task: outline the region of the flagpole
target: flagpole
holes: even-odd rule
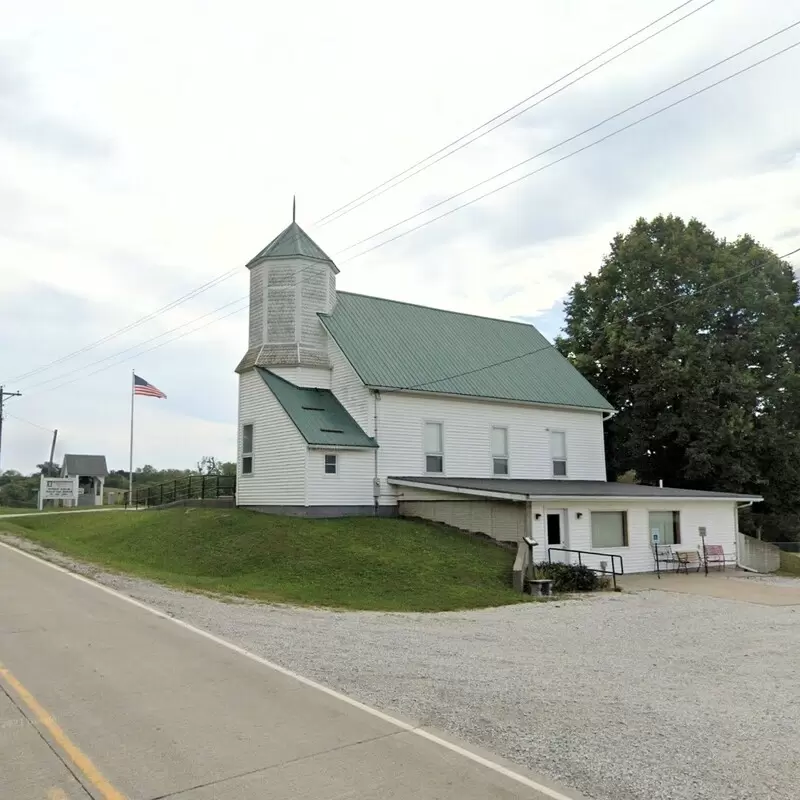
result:
[[[129,509],[133,504],[133,452],[134,430],[134,409],[135,387],[135,370],[132,370],[131,389],[131,411],[130,434],[129,474],[129,490],[128,503]]]

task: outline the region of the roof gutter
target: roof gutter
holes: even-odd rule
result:
[[[434,485],[420,482],[401,480],[389,478],[387,482],[392,485],[407,487],[453,494],[459,494],[517,501],[522,501],[529,500],[531,496],[521,493],[501,492],[497,492],[459,487]]]
[[[551,495],[533,495],[525,493],[503,492],[495,492],[490,490],[451,486],[440,484],[433,484],[417,481],[388,478],[388,484],[403,486],[436,492],[471,495],[518,501],[539,502],[579,501],[588,503],[609,501],[656,502],[667,500],[673,500],[693,502],[743,502],[747,506],[764,499],[753,495],[746,500],[739,501],[736,496],[728,497],[701,496],[697,497],[665,494],[661,495],[636,496],[630,495],[569,495],[565,494]]]
[[[551,403],[546,403],[499,397],[488,397],[479,395],[463,394],[439,391],[434,389],[410,388],[396,387],[364,383],[367,388],[383,392],[409,394],[428,397],[432,395],[470,401],[499,403],[527,407],[549,408],[561,410],[582,411],[615,415],[617,411],[603,408]]]

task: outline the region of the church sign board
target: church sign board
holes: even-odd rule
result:
[[[71,500],[76,501],[78,496],[78,477],[58,478],[48,477],[43,475],[40,482],[39,501],[39,510],[42,509],[44,500]]]

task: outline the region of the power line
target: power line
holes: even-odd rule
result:
[[[800,45],[799,41],[700,89],[695,91],[632,122],[537,169],[527,173],[460,205],[360,252],[346,259],[341,263],[347,263],[408,235],[488,197],[606,141],[629,129],[745,73],[779,56]],[[486,179],[442,202],[446,202],[486,183]],[[799,21],[788,27],[800,24]],[[443,204],[437,202],[436,206]],[[492,176],[491,180],[498,176]]]
[[[44,389],[39,393],[54,391],[77,381],[93,376],[124,362],[132,360],[144,354],[152,351],[197,332],[225,319],[246,310],[246,308],[241,308],[233,311],[207,323],[191,330],[187,331],[164,342],[162,342],[144,350],[133,354],[92,372],[87,375],[78,376],[57,386]]]
[[[17,377],[17,381],[35,375],[48,370],[52,367],[92,350],[101,345],[125,333],[130,331],[193,298],[233,276],[241,269],[237,266],[206,283],[194,289],[166,305],[146,315],[124,327],[75,351],[31,370]],[[310,266],[301,270],[298,275],[308,271],[314,267]],[[77,369],[84,369],[98,362],[93,362]],[[299,238],[299,234],[295,234],[294,239],[290,242],[296,242]],[[52,379],[57,380],[64,375]]]
[[[797,46],[800,42],[798,42],[742,69],[685,97],[680,99],[617,130],[568,154],[499,187],[421,224],[399,234],[387,240],[354,255],[345,261],[350,261],[400,238],[441,219],[476,202],[556,164],[604,141],[634,126],[692,98],[772,59]],[[56,360],[45,366],[32,370],[25,374],[29,376],[45,370],[51,366],[88,350],[120,334],[125,331],[130,330],[143,322],[154,318],[165,311],[178,305],[185,300],[195,296],[203,291],[235,273],[239,268],[237,267],[210,281],[169,304],[155,311],[138,321],[90,345],[86,346],[80,350]],[[574,139],[616,117],[690,80],[718,66],[799,24],[798,21],[765,38],[710,66],[690,77],[676,83],[644,100],[639,102],[603,121],[551,148],[546,152]],[[457,194],[411,217],[357,243],[346,248],[344,252],[366,241],[430,210],[470,191],[503,174],[518,167],[518,164]],[[105,359],[94,362],[89,366],[114,358],[121,353],[117,353]],[[190,324],[210,314],[216,313],[219,309],[211,312],[186,324]],[[42,385],[65,376],[63,375],[35,385]],[[525,163],[542,154],[538,154],[520,163]],[[169,331],[148,341],[167,335],[173,331]],[[305,267],[300,273],[307,271],[314,267]],[[139,347],[146,342],[142,342],[133,347]],[[135,348],[127,348],[128,351]],[[239,299],[246,299],[246,296]]]
[[[132,330],[162,314],[195,297],[236,274],[240,268],[236,267],[225,272],[156,310],[113,332],[80,348],[43,365],[13,377],[9,380],[19,381],[83,354],[123,334]],[[525,103],[541,94],[623,44],[667,18],[695,0],[686,0],[667,13],[646,25],[539,90],[449,145],[428,157],[426,161],[496,121]],[[704,4],[647,37],[629,47],[532,105],[527,107],[475,138],[480,138],[501,125],[505,124],[536,105],[561,92],[606,65],[641,45],[709,5],[716,0],[708,0]],[[348,250],[386,231],[381,231],[362,241],[349,246]],[[333,221],[332,217],[342,209],[337,209],[322,219]],[[477,139],[473,139],[457,148],[465,147]],[[419,162],[408,169],[410,170],[424,162]],[[404,223],[401,222],[391,228]],[[381,184],[378,189],[385,185]]]
[[[144,345],[162,338],[170,334],[187,327],[196,322],[217,313],[222,310],[247,299],[247,295],[229,302],[213,310],[162,333],[117,352],[111,355],[82,366],[77,369],[84,370],[96,365],[103,363],[116,358],[121,355],[135,350]],[[60,380],[73,374],[73,372],[64,373],[29,386],[26,390],[27,393],[32,389]]]
[[[48,428],[39,424],[14,414],[6,413],[6,417],[12,418],[16,420],[27,424],[35,428],[51,433],[53,432],[53,428]]]
[[[239,271],[239,267],[236,267],[199,286],[162,307],[109,334],[104,337],[68,354],[27,372],[10,379],[12,381],[18,381],[82,354],[143,324],[208,290],[231,277]]]
[[[337,255],[388,232],[478,188],[489,183],[550,152],[577,139],[609,122],[710,71],[800,24],[800,20],[794,23],[679,81],[639,101],[587,128],[473,185],[369,236],[341,250]],[[668,106],[661,110],[665,110],[673,106]],[[719,84],[712,84],[708,89]],[[686,100],[695,95],[689,95]],[[644,117],[641,122],[650,117]],[[735,73],[731,78],[740,73]]]
[[[381,195],[460,150],[587,77],[605,66],[657,36],[711,4],[715,0],[709,0],[699,7],[642,40],[636,43],[533,104],[526,106],[516,113],[502,121],[497,123],[501,118],[578,72],[585,67],[667,18],[695,0],[687,0],[647,25],[632,33],[573,69],[492,118],[380,184],[316,221],[314,225],[324,225],[339,219],[357,208]],[[485,128],[488,129],[473,138],[469,138]]]
[[[517,355],[476,368],[433,380],[404,387],[401,389],[410,390],[420,388],[466,376],[517,361],[538,353],[555,349],[555,345],[548,343],[546,345]],[[653,314],[657,311],[696,296],[765,266],[769,262],[765,261],[733,275],[700,288],[695,291],[658,305],[645,312],[630,317],[629,321]],[[795,254],[800,252],[800,247],[777,257],[781,261]]]

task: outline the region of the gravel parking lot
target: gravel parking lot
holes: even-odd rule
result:
[[[91,573],[104,583],[376,707],[453,734],[534,769],[599,800],[743,800],[747,798],[796,799],[800,782],[800,607],[770,607],[704,597],[653,591],[475,611],[431,615],[335,612],[225,602],[169,590],[145,581]]]

